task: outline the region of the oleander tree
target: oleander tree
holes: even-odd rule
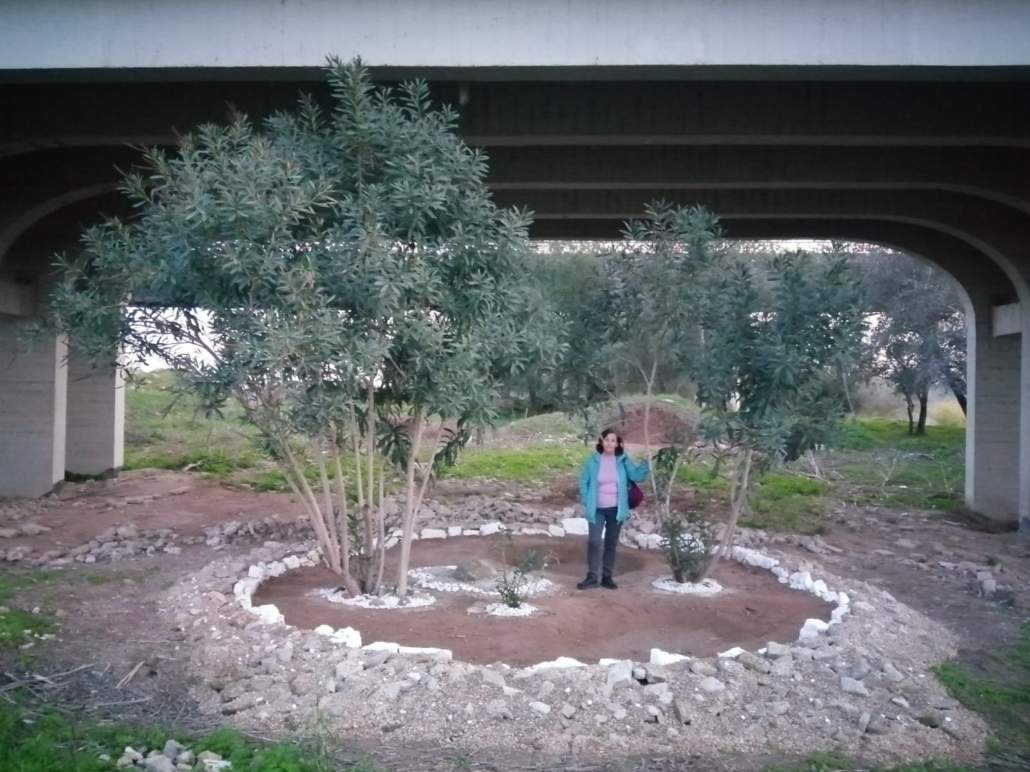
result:
[[[644,217],[626,222],[623,229],[623,249],[606,263],[608,296],[605,306],[609,312],[608,335],[611,356],[627,363],[639,373],[644,387],[643,433],[647,458],[652,456],[650,419],[659,367],[666,365],[689,373],[699,354],[702,301],[726,259],[717,218],[701,206],[680,206],[657,200],[644,207]],[[658,478],[652,474],[650,479],[652,492],[656,499],[668,498],[658,488]]]
[[[386,527],[383,498],[387,465],[395,465],[405,478],[396,592],[406,595],[411,543],[418,512],[434,469],[455,460],[473,428],[491,422],[499,384],[530,366],[544,370],[553,365],[561,346],[561,325],[525,324],[534,315],[534,295],[525,278],[529,213],[496,207],[485,184],[487,159],[456,136],[456,112],[432,104],[427,84],[418,81],[392,89],[375,87],[362,63],[331,60],[326,71],[332,99],[326,107],[303,95],[296,109],[258,121],[236,113],[227,125],[204,125],[182,138],[175,150],[147,149],[141,170],[125,176],[121,188],[138,212],[131,220],[111,219],[85,232],[79,253],[58,259],[64,277],[54,291],[52,323],[79,352],[109,364],[113,350],[130,362],[156,359],[181,373],[187,388],[210,410],[238,401],[311,519],[326,564],[352,594],[380,591],[384,581]]]
[[[803,252],[776,255],[760,263],[740,259],[709,283],[702,299],[702,344],[691,369],[705,400],[700,429],[704,439],[718,445],[730,459],[730,512],[720,543],[700,577],[706,577],[721,554],[728,553],[739,516],[750,513],[751,494],[761,472],[775,465],[796,459],[811,449],[830,440],[844,412],[843,400],[831,386],[838,362],[854,358],[862,345],[865,322],[860,278],[843,257],[817,259]]]

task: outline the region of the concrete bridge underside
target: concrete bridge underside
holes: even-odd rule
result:
[[[706,205],[719,214],[730,237],[836,238],[880,242],[933,262],[954,277],[968,295],[969,348],[966,498],[971,507],[991,519],[1030,526],[1030,52],[1007,61],[972,60],[956,68],[876,61],[863,68],[813,65],[733,68],[673,66],[670,62],[593,68],[574,62],[549,67],[420,66],[415,61],[374,70],[385,81],[417,73],[429,79],[440,98],[462,106],[461,132],[470,142],[488,149],[492,184],[498,202],[528,206],[536,213],[535,237],[607,238],[654,197]],[[205,120],[224,120],[227,103],[256,116],[293,104],[299,88],[326,97],[312,68],[266,66],[224,70],[162,62],[158,71],[129,60],[122,69],[14,70],[0,59],[0,191],[0,480],[0,495],[42,495],[68,472],[99,473],[122,464],[122,395],[117,374],[89,372],[54,339],[26,353],[17,349],[16,334],[44,305],[50,254],[74,248],[82,225],[104,214],[125,213],[115,189],[119,174],[139,157],[129,144],[172,144],[176,133]]]

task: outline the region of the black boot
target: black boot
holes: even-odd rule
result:
[[[618,585],[615,583],[611,577],[604,577],[601,582],[601,586],[608,589],[613,590],[618,589]]]
[[[584,590],[598,587],[599,585],[595,575],[587,575],[585,579],[577,583],[577,589]]]

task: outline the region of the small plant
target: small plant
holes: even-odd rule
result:
[[[696,511],[688,511],[685,515],[671,514],[664,519],[660,525],[661,547],[672,571],[675,581],[679,583],[698,581],[708,561],[714,539],[712,527],[703,514]]]
[[[516,567],[509,573],[507,567],[503,568],[501,575],[496,582],[496,587],[503,603],[510,608],[520,608],[527,599],[526,586],[526,572],[521,565]]]

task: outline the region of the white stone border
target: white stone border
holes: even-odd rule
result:
[[[846,593],[832,590],[824,580],[813,578],[808,570],[791,571],[780,564],[779,560],[754,549],[737,546],[731,549],[728,557],[742,564],[768,570],[776,576],[779,582],[797,590],[808,592],[834,605],[829,623],[813,618],[806,619],[799,632],[798,641],[804,641],[826,633],[832,625],[840,624],[850,612],[850,598]],[[320,551],[316,548],[299,555],[288,555],[279,560],[258,563],[249,567],[247,576],[236,582],[232,591],[242,607],[256,616],[262,624],[281,624],[288,627],[282,614],[274,604],[252,606],[252,597],[262,582],[303,566],[318,565]],[[449,662],[453,657],[452,650],[430,647],[408,647],[397,643],[377,641],[363,646],[360,632],[350,627],[335,629],[328,625],[320,625],[315,631],[342,645],[367,651],[385,650],[401,654],[428,654]],[[441,539],[462,536],[488,536],[512,529],[500,522],[490,522],[475,528],[454,527],[421,529],[421,539]],[[559,538],[569,534],[587,535],[586,518],[563,518],[561,526],[549,526],[547,530],[536,528],[523,528],[512,532],[516,535],[548,535]],[[551,668],[580,667],[587,665],[567,656],[523,668],[530,672]],[[651,664],[667,664],[691,658],[681,654],[665,652],[656,648],[651,650]],[[718,657],[737,657],[745,650],[734,647]],[[392,533],[386,544],[387,548],[397,543]],[[607,662],[603,658],[598,664]]]
[[[472,583],[455,580],[451,581],[441,581],[433,571],[457,569],[457,565],[442,565],[416,568],[409,570],[408,575],[414,585],[422,589],[448,593],[463,593],[488,598],[501,598],[501,593],[497,590],[484,589]],[[522,593],[527,597],[534,597],[550,590],[555,584],[549,580],[541,578],[525,582],[522,588]]]
[[[665,593],[689,595],[700,597],[713,597],[721,593],[724,588],[720,583],[712,579],[705,579],[700,582],[678,582],[672,577],[665,576],[654,580],[651,586]]]

